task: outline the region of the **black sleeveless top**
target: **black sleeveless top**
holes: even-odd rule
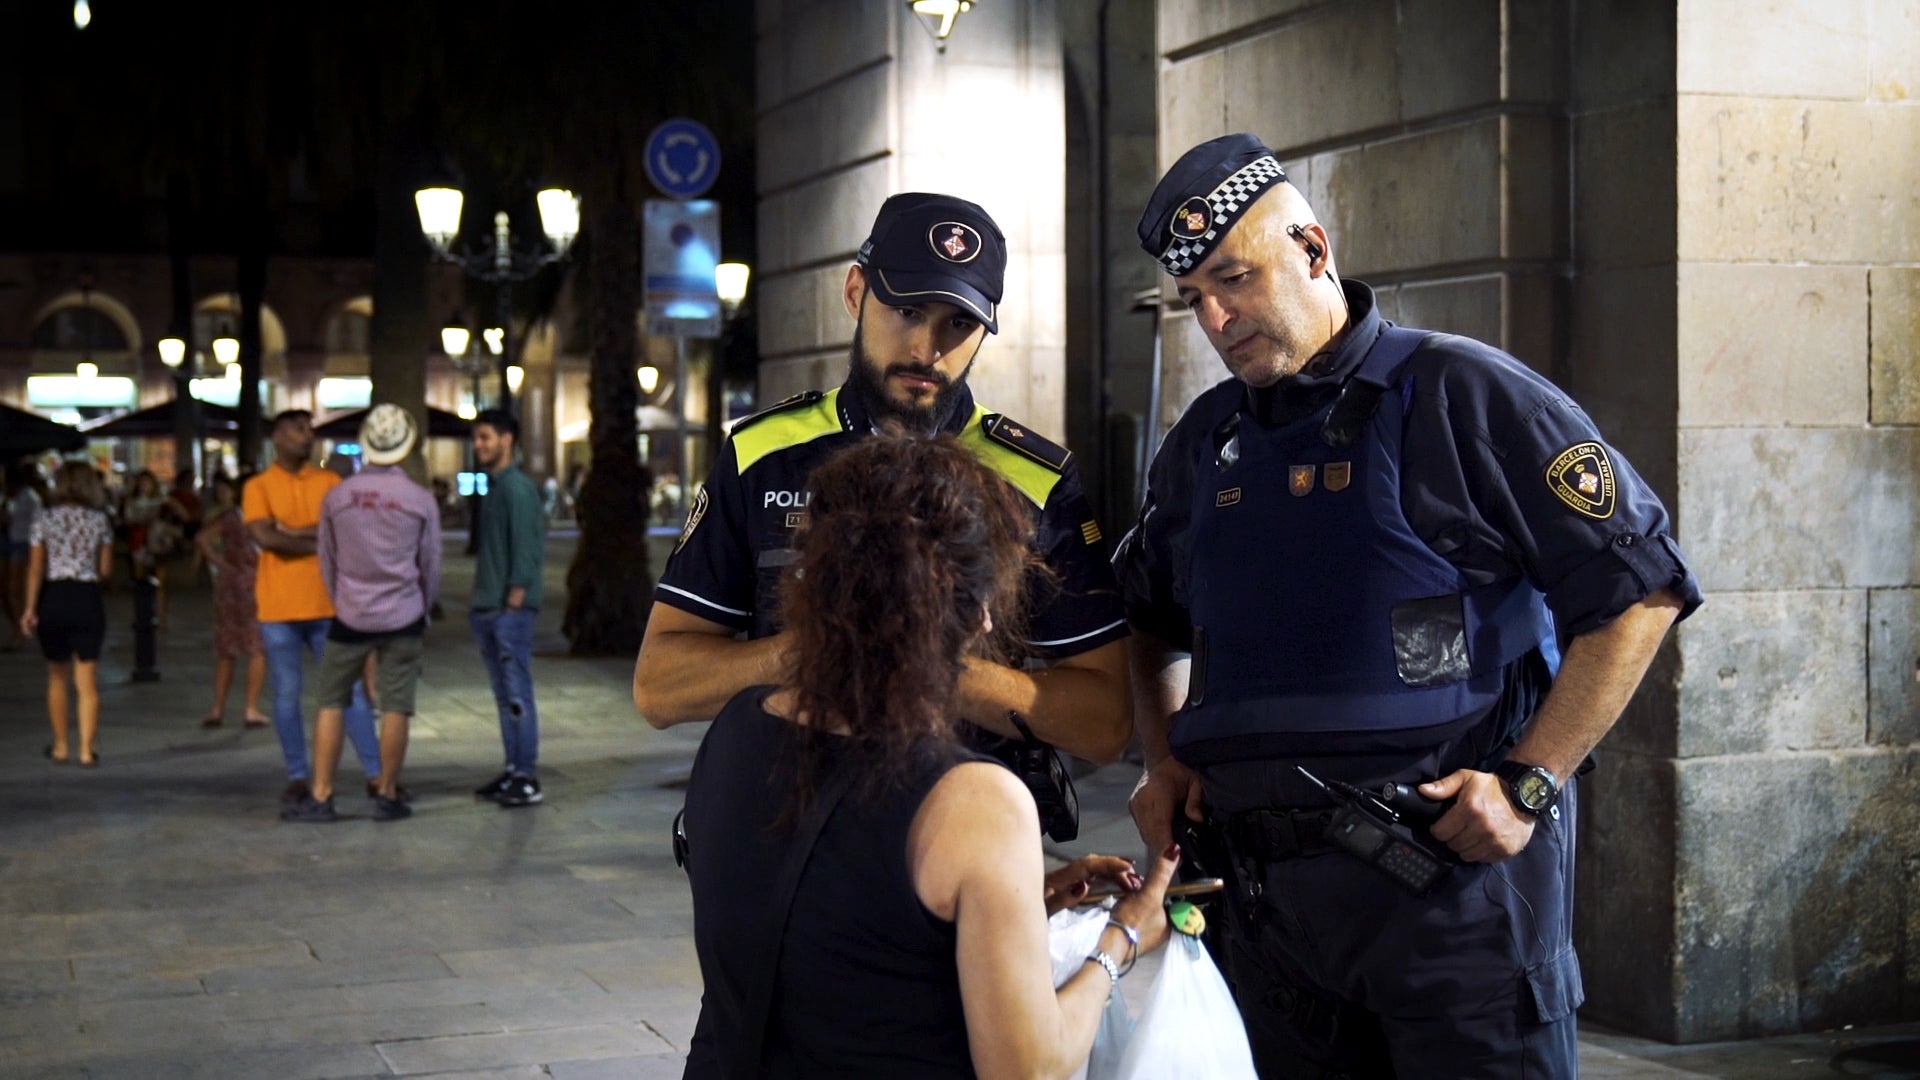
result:
[[[736,1045],[751,987],[775,979],[762,1075],[769,1077],[973,1077],[958,980],[954,925],[929,913],[915,893],[908,866],[907,837],[915,813],[932,787],[952,766],[976,757],[951,747],[927,747],[902,783],[873,792],[858,778],[826,823],[798,884],[779,957],[748,954],[769,916],[770,897],[793,842],[791,828],[775,826],[789,806],[788,758],[799,744],[797,727],[763,709],[771,686],[739,693],[715,718],[696,755],[685,808],[697,951],[705,986],[700,1020],[685,1076],[721,1077],[712,1048]],[[851,743],[831,737],[813,784],[817,790],[834,770],[866,767]]]

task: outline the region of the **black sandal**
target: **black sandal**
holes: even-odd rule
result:
[[[60,765],[68,764],[72,761],[72,757],[55,757],[53,753],[53,748],[50,744],[43,748],[43,755],[50,760],[53,764]]]

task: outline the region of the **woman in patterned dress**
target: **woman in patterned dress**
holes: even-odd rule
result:
[[[259,550],[242,521],[238,503],[238,487],[233,480],[221,474],[213,479],[211,489],[213,504],[195,539],[196,559],[205,561],[212,571],[214,587],[214,649],[216,660],[212,705],[201,726],[209,728],[221,726],[237,661],[244,656],[247,661],[244,726],[248,728],[267,727],[271,720],[257,709],[266,669],[263,641],[257,615],[254,587]]]
[[[53,739],[44,754],[59,765],[74,760],[87,767],[99,765],[96,742],[99,714],[96,669],[106,629],[102,584],[111,575],[113,529],[102,507],[104,494],[98,472],[87,462],[68,462],[57,472],[52,508],[37,514],[32,525],[25,611],[19,620],[22,633],[38,635],[48,667],[47,701]],[[79,742],[77,757],[70,750],[68,728],[69,711],[77,711]]]

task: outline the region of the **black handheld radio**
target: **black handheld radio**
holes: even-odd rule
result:
[[[1404,785],[1389,785],[1377,795],[1339,781],[1324,781],[1302,766],[1295,766],[1300,773],[1323,790],[1337,807],[1327,827],[1327,840],[1382,871],[1416,897],[1430,892],[1451,870],[1451,863],[1422,842],[1403,820],[1413,818],[1426,826],[1443,814],[1450,804],[1431,802]]]

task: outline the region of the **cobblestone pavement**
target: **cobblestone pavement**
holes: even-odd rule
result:
[[[102,674],[101,768],[52,765],[45,760],[44,669],[35,652],[0,654],[0,1033],[0,1076],[117,1078],[526,1077],[678,1077],[700,994],[687,887],[672,862],[666,832],[702,728],[655,733],[633,714],[629,662],[566,659],[558,631],[568,540],[553,540],[534,668],[542,717],[543,806],[511,811],[475,802],[470,790],[497,772],[500,753],[491,695],[463,621],[471,564],[449,543],[446,620],[431,630],[404,781],[418,796],[411,820],[374,824],[349,750],[335,825],[283,825],[276,815],[284,774],[271,730],[242,731],[237,686],[222,729],[202,730],[212,673],[208,597],[203,587],[176,588],[160,650],[163,682],[130,685],[130,601],[124,589],[109,598],[110,637]],[[1582,1039],[1588,1077],[1776,1077],[1827,1075],[1838,1036],[1684,1049],[1595,1033]],[[1123,811],[1133,772],[1118,766],[1081,779],[1086,835],[1074,848],[1131,852],[1138,846]],[[1138,997],[1152,968],[1144,962],[1127,989]]]

